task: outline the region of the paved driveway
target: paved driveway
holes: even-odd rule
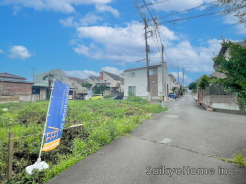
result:
[[[243,152],[246,147],[246,116],[205,111],[197,106],[192,95],[187,95],[177,101],[167,104],[169,111],[154,116],[153,119],[146,121],[140,126],[133,131],[129,137],[122,137],[108,145],[104,146],[101,150],[91,155],[52,179],[47,183],[54,184],[112,184],[126,184],[130,183],[139,184],[180,184],[200,184],[204,183],[213,184],[246,184],[246,168],[241,168],[231,163],[225,162],[217,158],[232,158],[235,153]]]

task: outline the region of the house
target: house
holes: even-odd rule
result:
[[[233,113],[242,114],[243,112],[242,107],[238,101],[236,95],[232,93],[227,92],[222,85],[215,85],[213,84],[203,90],[199,89],[199,103],[205,107],[206,108],[211,108],[215,110],[215,111],[219,111]],[[222,47],[218,55],[221,56],[225,56],[225,58],[229,59],[230,55],[230,50],[226,47]],[[222,79],[226,78],[226,75],[222,73],[215,71],[215,72],[209,75],[215,77]],[[240,41],[242,42],[234,42],[244,47],[246,47],[246,45],[245,41]],[[218,65],[214,64],[214,69],[216,70],[217,66]],[[198,85],[200,81],[201,80],[197,80]]]
[[[92,89],[99,81],[99,77],[92,75],[91,74],[88,78],[84,79],[86,82],[92,84]]]
[[[34,100],[48,100],[49,98],[49,87],[54,79],[55,78],[60,81],[70,85],[69,95],[69,99],[73,99],[78,95],[85,95],[88,93],[86,88],[82,87],[82,83],[83,83],[86,81],[75,77],[66,76],[68,75],[63,71],[59,69],[54,69],[56,70],[53,70],[35,75],[34,78],[33,92],[33,96]]]
[[[168,74],[168,81],[169,89],[168,93],[173,93],[173,90],[171,90],[175,87],[177,87],[176,80],[176,79],[172,74]]]
[[[26,78],[22,77],[7,73],[0,73],[0,103],[11,102],[22,102],[31,101],[32,97],[32,82],[28,82]]]
[[[124,79],[120,76],[109,72],[103,71],[100,72],[99,83],[98,81],[97,85],[105,84],[111,92],[113,94],[123,93],[124,92],[124,88],[123,81]]]
[[[124,71],[124,97],[127,97],[133,95],[141,97],[146,98],[148,97],[147,86],[147,71],[146,67],[140,67],[138,68],[134,68],[128,69]],[[160,100],[162,95],[162,65],[161,63],[149,66],[149,70],[150,90],[150,94],[152,99],[155,99]],[[164,91],[165,96],[167,96],[169,91],[170,87],[168,83],[168,70],[165,64],[164,69]]]

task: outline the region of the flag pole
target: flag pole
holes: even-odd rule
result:
[[[45,135],[46,131],[48,118],[50,114],[49,113],[51,101],[52,97],[53,97],[54,83],[56,79],[54,78],[52,85],[52,90],[50,96],[49,102],[48,109],[47,113],[46,118],[44,129],[41,143],[39,154],[38,160],[36,161],[40,162],[41,160],[42,149]]]
[[[52,90],[50,96],[48,110],[47,112],[45,124],[44,128],[43,135],[40,148],[39,156],[37,160],[33,165],[27,166],[25,170],[26,170],[27,173],[31,175],[33,170],[36,169],[40,171],[42,171],[44,169],[48,169],[49,167],[49,166],[46,162],[42,161],[41,160],[42,149],[45,135],[46,131],[47,124],[49,113],[50,108],[51,100],[53,96],[54,84],[56,79],[55,76],[53,82],[52,86]]]

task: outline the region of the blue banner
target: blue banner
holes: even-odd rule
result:
[[[60,141],[64,127],[67,113],[68,106],[69,92],[69,85],[66,84],[59,81],[55,81],[49,109],[48,116],[46,131],[45,138],[45,143],[42,149],[43,152],[49,151],[55,149],[60,143]]]

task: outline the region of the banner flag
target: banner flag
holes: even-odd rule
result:
[[[48,114],[48,118],[46,128],[45,138],[45,142],[42,149],[42,152],[44,152],[52,150],[59,146],[61,138],[65,123],[67,112],[68,107],[69,91],[70,86],[66,84],[59,81],[55,81],[49,110]]]
[[[88,100],[91,96],[92,91],[90,89],[88,92]]]

